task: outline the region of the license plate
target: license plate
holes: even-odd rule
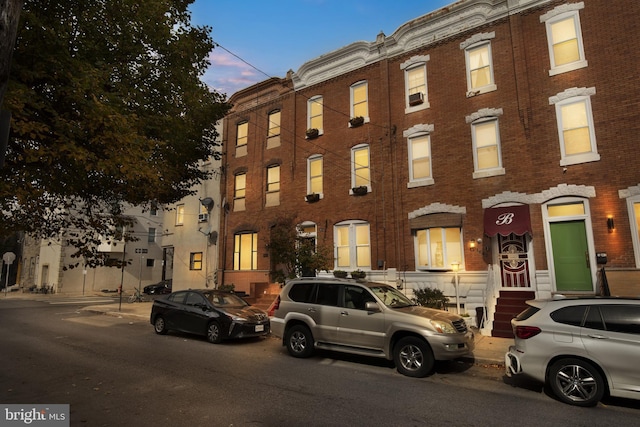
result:
[[[255,332],[260,332],[264,331],[264,325],[256,325],[255,328]]]

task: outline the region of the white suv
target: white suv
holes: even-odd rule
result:
[[[522,374],[548,384],[555,395],[563,402],[579,406],[592,406],[597,404],[605,394],[622,398],[640,399],[640,370],[638,364],[640,353],[640,299],[618,298],[571,298],[527,301],[529,307],[511,321],[515,337],[515,343],[505,355],[506,376]]]
[[[287,283],[270,309],[272,333],[281,338],[289,353],[295,357],[309,357],[316,348],[384,358],[394,361],[398,371],[406,376],[419,377],[425,376],[433,369],[434,361],[454,359],[470,353],[474,347],[474,334],[467,329],[464,319],[449,312],[418,306],[395,288],[384,284],[343,279],[321,278],[303,278],[293,280]]]

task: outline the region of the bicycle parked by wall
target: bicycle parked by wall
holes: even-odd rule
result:
[[[135,289],[134,290],[134,294],[129,297],[128,300],[129,303],[139,302],[143,302],[146,301],[146,300],[137,288]]]

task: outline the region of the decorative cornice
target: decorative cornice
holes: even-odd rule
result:
[[[506,191],[482,200],[482,207],[486,209],[504,203],[509,203],[516,202],[524,204],[541,204],[558,197],[578,196],[579,197],[591,198],[596,197],[595,188],[592,186],[560,184],[558,186],[550,188],[539,193],[529,195],[524,193],[518,193]]]
[[[590,96],[595,95],[596,91],[595,87],[586,88],[586,87],[579,88],[573,87],[566,90],[554,96],[549,97],[549,104],[552,105],[562,101],[573,97],[582,96]]]
[[[464,42],[460,43],[460,49],[463,50],[472,45],[478,42],[488,40],[495,38],[495,32],[491,32],[489,33],[480,33],[476,34],[464,41]]]
[[[619,198],[624,199],[631,197],[638,196],[640,195],[640,184],[638,185],[619,190]]]
[[[481,118],[490,117],[497,117],[503,115],[503,108],[484,108],[465,117],[465,120],[467,124],[471,123]]]
[[[483,209],[490,208],[500,204],[512,202],[516,202],[522,204],[529,204],[533,203],[532,196],[528,195],[524,193],[519,193],[515,192],[505,191],[505,192],[498,194],[482,200],[482,205]]]
[[[549,2],[550,0],[461,0],[405,23],[389,36],[380,33],[374,42],[359,41],[320,56],[305,63],[292,76],[294,89],[299,90],[347,73],[384,59],[404,54],[417,48],[435,43],[520,12]]]
[[[421,63],[425,63],[429,61],[430,59],[430,55],[415,55],[417,56],[412,56],[412,57],[401,64],[400,63],[400,68],[404,70],[414,64]]]
[[[423,207],[409,213],[407,218],[412,219],[425,215],[437,213],[449,213],[466,214],[466,208],[458,206],[439,203],[433,203]]]
[[[434,125],[432,124],[417,124],[404,131],[403,132],[403,137],[407,138],[408,137],[415,134],[420,133],[430,133],[434,131]]]
[[[550,19],[563,13],[568,12],[576,11],[584,8],[584,2],[580,2],[578,3],[569,3],[560,5],[544,14],[540,16],[540,22],[545,22]]]

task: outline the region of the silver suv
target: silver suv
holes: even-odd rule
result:
[[[449,312],[418,306],[395,288],[384,284],[343,279],[321,278],[303,278],[292,280],[286,284],[270,310],[272,333],[281,338],[289,353],[295,357],[310,357],[316,348],[384,358],[394,361],[398,371],[406,376],[417,377],[425,376],[433,369],[434,361],[454,359],[470,353],[474,347],[474,334],[467,329],[464,319]]]
[[[563,402],[579,406],[594,406],[607,394],[618,397],[640,399],[640,370],[638,364],[640,353],[640,299],[614,298],[593,298],[565,298],[550,300],[533,300],[526,303],[530,306],[511,321],[515,337],[515,343],[505,355],[506,374],[510,376],[522,374],[548,384],[553,393]]]

